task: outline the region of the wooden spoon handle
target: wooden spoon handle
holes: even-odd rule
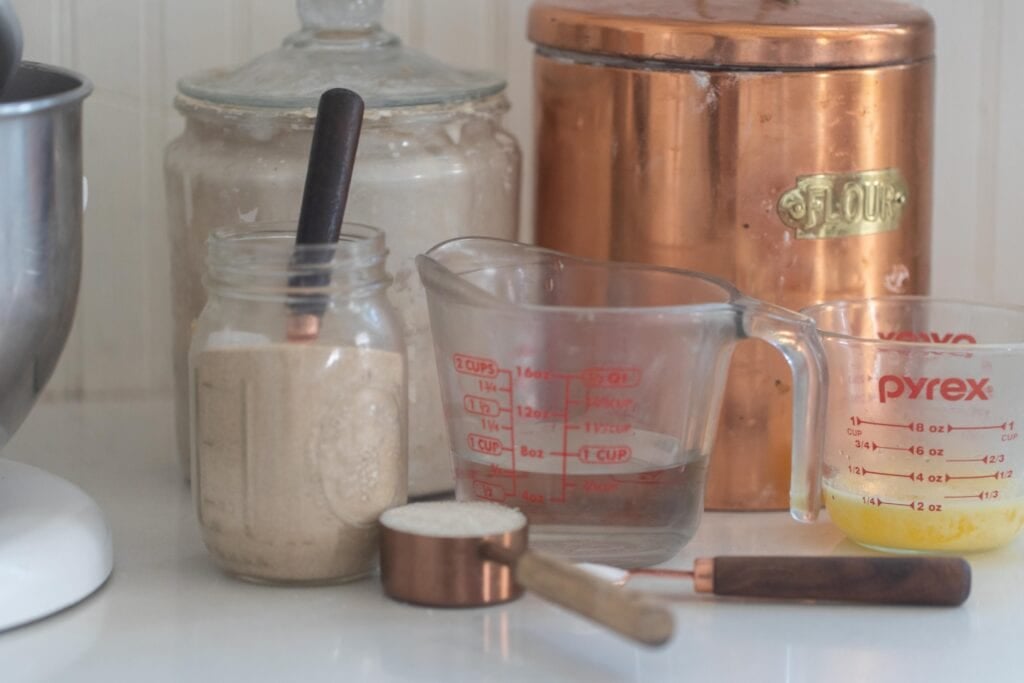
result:
[[[727,556],[714,558],[711,591],[717,595],[787,599],[808,599],[885,604],[952,606],[961,605],[969,596],[971,581],[971,567],[964,559],[955,557],[760,557]]]
[[[296,245],[332,245],[338,242],[345,214],[364,113],[364,102],[357,93],[341,88],[326,90],[320,97],[297,228]],[[334,249],[320,249],[309,253],[297,248],[293,260],[293,267],[312,266],[309,271],[289,277],[289,288],[319,288],[330,283],[330,270],[314,267],[331,262],[334,257]],[[321,317],[327,308],[327,298],[321,294],[313,294],[288,304],[293,313]],[[303,330],[301,323],[296,331]],[[316,331],[317,324],[309,329]]]
[[[598,578],[570,564],[549,556],[531,551],[526,551],[520,554],[490,543],[484,543],[480,551],[486,559],[499,562],[512,568],[515,581],[523,587],[552,602],[603,625],[624,636],[648,645],[664,645],[672,636],[675,625],[668,609],[652,601],[640,593],[619,587]]]
[[[298,244],[328,244],[338,241],[347,203],[364,113],[364,102],[357,93],[341,88],[334,88],[323,92],[320,98],[311,146],[306,179],[299,215],[296,240]]]

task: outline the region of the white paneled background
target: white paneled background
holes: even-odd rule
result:
[[[299,25],[293,0],[13,0],[25,30],[26,58],[68,66],[89,75],[97,89],[86,105],[85,151],[91,198],[85,226],[85,265],[79,310],[72,336],[48,393],[51,398],[169,393],[170,304],[162,183],[162,149],[183,127],[171,105],[178,77],[199,69],[242,62],[275,46]],[[1024,231],[1018,206],[1024,187],[1024,76],[1024,43],[1017,30],[1024,25],[1024,3],[1017,0],[918,0],[935,16],[939,34],[933,275],[936,293],[1024,303]],[[513,108],[508,123],[526,152],[523,217],[528,220],[531,185],[531,96],[530,47],[525,38],[525,19],[530,0],[387,0],[384,24],[411,44],[457,65],[492,69],[507,75]]]

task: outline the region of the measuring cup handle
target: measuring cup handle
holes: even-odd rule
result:
[[[738,303],[742,316],[742,332],[745,337],[761,339],[771,344],[784,355],[792,373],[793,382],[792,473],[790,492],[790,507],[792,516],[799,521],[809,522],[816,520],[821,503],[820,481],[824,443],[827,391],[827,369],[825,352],[812,321],[808,318],[783,308],[754,299],[743,298]]]
[[[520,553],[491,543],[483,543],[480,552],[485,558],[511,567],[517,584],[546,599],[605,626],[620,634],[644,644],[654,646],[665,644],[673,635],[674,621],[670,612],[663,606],[655,603],[641,593],[620,587],[596,577],[570,564],[552,557],[529,550]]]

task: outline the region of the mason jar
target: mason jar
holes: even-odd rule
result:
[[[192,489],[203,540],[214,560],[231,575],[260,582],[328,583],[352,580],[374,571],[377,560],[377,518],[385,509],[405,502],[407,495],[406,424],[406,368],[401,324],[386,294],[392,279],[385,269],[385,234],[373,228],[346,223],[339,244],[296,247],[291,224],[262,224],[215,231],[208,243],[206,284],[207,302],[195,325],[189,356]]]

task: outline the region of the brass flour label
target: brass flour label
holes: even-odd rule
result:
[[[906,181],[897,168],[847,173],[798,176],[795,187],[785,192],[778,200],[777,212],[784,224],[795,231],[797,239],[818,239],[875,234],[896,230],[909,198],[909,192]]]

